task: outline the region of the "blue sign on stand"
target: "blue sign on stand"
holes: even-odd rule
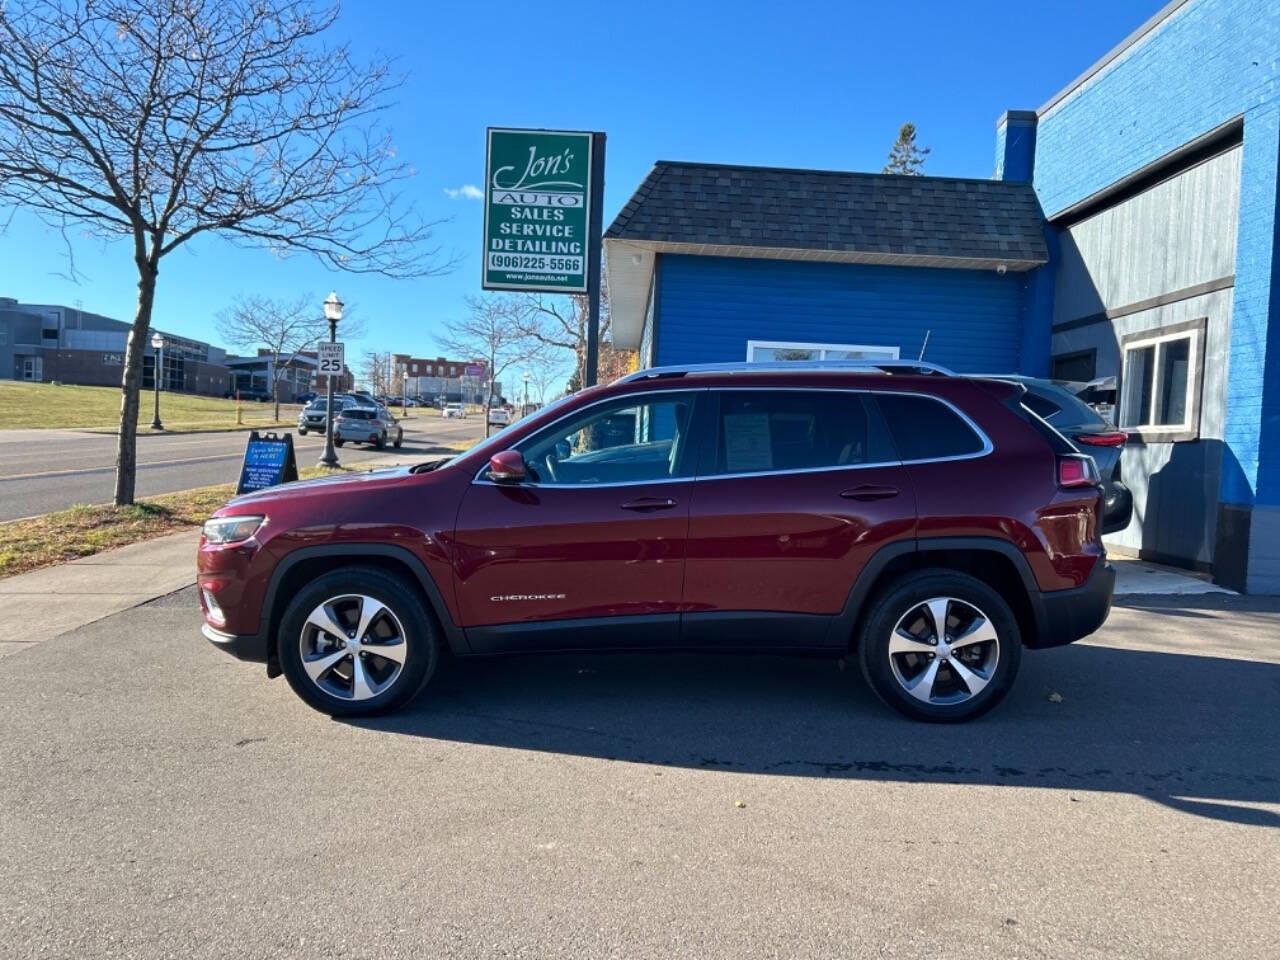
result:
[[[250,433],[236,494],[241,494],[296,480],[298,476],[291,434],[287,433],[281,436],[271,433],[260,436],[256,430]]]

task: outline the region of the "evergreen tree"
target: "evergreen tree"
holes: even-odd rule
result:
[[[897,139],[888,156],[888,162],[882,172],[888,174],[919,175],[923,173],[925,158],[931,151],[928,147],[921,148],[916,145],[916,129],[913,123],[905,123],[901,128]]]

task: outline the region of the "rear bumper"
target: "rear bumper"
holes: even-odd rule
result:
[[[1115,568],[1104,559],[1097,563],[1087,582],[1079,588],[1033,594],[1031,598],[1037,624],[1036,642],[1026,644],[1037,649],[1065,645],[1087,636],[1097,630],[1106,620],[1110,610],[1115,579]]]
[[[269,658],[267,638],[262,635],[235,635],[221,632],[206,623],[201,628],[202,634],[216,647],[243,661],[267,663]]]

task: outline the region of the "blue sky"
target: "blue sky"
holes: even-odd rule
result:
[[[445,277],[408,281],[338,275],[301,256],[279,261],[266,251],[239,250],[216,238],[202,239],[162,261],[154,323],[174,332],[218,342],[214,319],[236,294],[258,293],[287,298],[311,292],[320,300],[331,287],[359,308],[367,334],[348,350],[375,349],[435,356],[439,331],[463,310],[465,295],[479,292],[482,204],[457,191],[483,182],[485,127],[491,125],[604,130],[608,136],[605,223],[610,221],[657,159],[879,171],[901,122],[915,122],[921,143],[932,148],[926,173],[989,178],[994,165],[994,123],[1004,108],[1035,109],[1157,10],[1162,0],[1073,0],[1069,2],[755,2],[687,2],[435,3],[363,0],[347,3],[338,26],[360,49],[393,55],[409,78],[388,118],[400,152],[419,171],[411,189],[419,209],[430,218],[450,218],[436,232],[438,244],[465,256],[459,269]],[[17,214],[0,238],[0,294],[29,302],[64,303],[131,320],[136,292],[130,248],[73,237],[79,283],[68,281],[64,239],[28,215]]]

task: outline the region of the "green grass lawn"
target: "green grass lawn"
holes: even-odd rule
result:
[[[81,428],[115,433],[118,429],[121,393],[118,387],[75,386],[0,380],[0,429],[28,428]],[[229,430],[237,428],[236,401],[161,391],[161,419],[167,432],[188,432],[204,430]],[[282,419],[278,422],[272,419],[274,409],[271,403],[245,402],[242,406],[243,428],[254,428],[296,423],[297,406],[281,406]],[[153,413],[153,395],[149,390],[141,394],[138,424],[140,433],[149,432]]]
[[[0,523],[0,579],[41,567],[95,554],[107,549],[161,536],[183,528],[197,526],[235,495],[235,483],[219,485],[155,496],[131,506],[81,505],[30,519]],[[331,475],[334,471],[318,467],[305,467],[300,472],[300,479]],[[339,467],[338,472],[358,472],[360,468]]]

